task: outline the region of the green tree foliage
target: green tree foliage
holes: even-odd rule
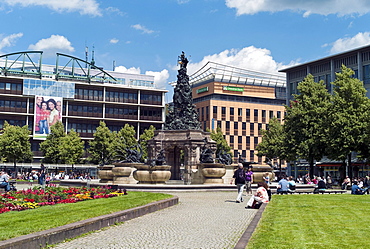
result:
[[[135,136],[136,132],[133,126],[129,125],[130,124],[125,124],[125,125],[117,134],[116,146],[115,150],[117,151],[116,157],[118,160],[122,160],[126,159],[127,154],[125,150],[129,148],[134,149],[138,149],[138,141],[137,141]]]
[[[61,139],[66,136],[64,128],[64,125],[59,121],[51,127],[51,133],[47,136],[46,140],[40,143],[40,150],[43,152],[44,156],[43,162],[48,163],[60,163],[61,161],[61,157],[59,149],[59,145],[61,144]]]
[[[140,135],[139,140],[140,145],[142,149],[143,155],[143,159],[147,159],[148,157],[148,140],[152,139],[154,136],[154,131],[156,130],[154,126],[152,125],[147,129],[145,129],[143,133]]]
[[[220,155],[219,154],[220,151],[224,151],[229,154],[232,155],[231,151],[231,147],[228,144],[222,132],[220,127],[217,127],[216,131],[212,130],[211,134],[210,135],[211,139],[215,141],[217,144],[216,155]]]
[[[269,160],[275,159],[275,158],[279,159],[279,166],[281,170],[281,159],[285,159],[285,137],[286,137],[283,126],[277,118],[272,118],[269,122],[268,130],[261,130],[262,135],[263,135],[261,143],[257,144],[256,150],[258,151],[257,156],[262,157],[260,156],[265,156]]]
[[[84,143],[81,139],[78,133],[76,132],[72,129],[66,136],[60,138],[61,142],[58,147],[59,148],[60,158],[62,163],[71,164],[76,164],[82,156],[84,151]]]
[[[88,159],[92,162],[101,165],[103,165],[111,163],[115,155],[115,149],[116,135],[112,132],[109,129],[106,125],[105,122],[101,121],[99,126],[94,134],[94,139],[89,142],[90,147],[87,151],[91,154]]]
[[[352,151],[364,151],[364,148],[368,150],[369,144],[369,119],[370,101],[366,94],[366,90],[363,85],[363,82],[358,79],[353,77],[354,71],[344,66],[343,65],[340,73],[336,73],[336,78],[333,84],[335,86],[329,118],[330,123],[328,136],[329,138],[329,145],[327,151],[327,156],[330,158],[344,161],[348,157],[350,166],[350,155]]]
[[[287,114],[285,118],[284,127],[286,138],[285,140],[286,144],[287,159],[294,160],[298,158],[306,159],[310,165],[310,176],[313,177],[314,160],[320,160],[324,155],[327,144],[327,130],[329,125],[327,117],[330,105],[330,100],[331,96],[327,90],[323,81],[315,82],[312,75],[308,75],[303,81],[299,83],[297,88],[300,93],[299,95],[294,95],[294,101],[291,101],[290,106],[286,106]]]
[[[0,143],[0,155],[8,161],[14,163],[14,167],[16,170],[16,163],[19,162],[29,161],[32,160],[31,144],[29,138],[30,132],[27,126],[19,127],[21,126],[14,126],[5,121],[3,129],[1,130]]]

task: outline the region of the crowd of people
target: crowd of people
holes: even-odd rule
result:
[[[236,202],[239,203],[243,202],[243,192],[245,187],[248,194],[252,194],[247,204],[246,208],[258,208],[263,203],[268,203],[271,199],[271,191],[269,186],[271,182],[270,173],[267,172],[262,175],[262,182],[257,182],[257,190],[253,195],[252,192],[251,185],[253,182],[253,175],[252,166],[245,169],[242,163],[239,163],[237,169],[235,170],[232,178],[230,184],[234,182],[237,187],[237,195]],[[315,186],[314,193],[321,193],[329,189],[333,188],[334,183],[331,175],[327,175],[327,177],[313,176],[312,180],[307,173],[306,175],[297,177],[296,179],[292,176],[288,177],[284,175],[280,178],[277,184],[277,192],[282,194],[291,192],[295,192],[297,184],[314,184]],[[352,178],[352,181],[347,175],[342,184],[342,190],[346,189],[351,190],[351,194],[359,195],[368,194],[370,193],[370,176]]]

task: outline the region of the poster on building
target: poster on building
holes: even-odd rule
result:
[[[35,105],[34,111],[35,109],[34,120],[34,134],[33,132],[34,139],[46,139],[47,135],[51,133],[51,127],[57,122],[62,120],[62,105],[63,101],[62,97],[39,96],[35,96]]]

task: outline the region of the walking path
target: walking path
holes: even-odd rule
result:
[[[198,248],[210,248],[215,249],[234,248],[239,239],[247,228],[249,224],[258,210],[249,209],[245,209],[246,201],[242,203],[236,203],[235,200],[237,194],[236,190],[227,192],[173,192],[172,194],[179,197],[179,204],[175,206],[139,217],[128,221],[122,224],[110,227],[76,239],[71,241],[59,244],[53,248],[62,249],[104,249],[102,248],[118,249],[122,248],[127,249],[141,248],[178,249],[185,248],[189,249]],[[243,196],[247,200],[250,196]]]

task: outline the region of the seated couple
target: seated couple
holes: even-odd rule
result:
[[[293,177],[289,177],[289,182],[286,177],[283,177],[278,183],[277,189],[277,193],[284,194],[285,192],[285,194],[289,192],[294,192],[296,188],[296,185],[294,180]]]
[[[358,185],[358,182],[356,181],[354,181],[352,186],[351,193],[352,194],[358,195],[362,195],[366,193],[369,194],[369,189],[370,187],[362,188],[361,189]]]

